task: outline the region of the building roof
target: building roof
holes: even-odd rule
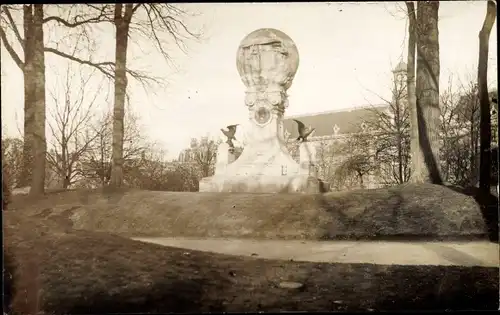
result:
[[[394,69],[393,72],[400,72],[407,71],[407,64],[405,62],[401,61],[400,61]]]
[[[383,111],[388,109],[388,105],[372,105],[354,108],[317,113],[303,115],[289,116],[285,116],[284,125],[285,133],[289,133],[291,138],[295,138],[298,137],[298,132],[297,125],[292,119],[296,119],[302,122],[306,125],[316,129],[312,136],[313,137],[329,136],[335,134],[334,129],[336,129],[339,134],[348,134],[360,132],[362,129],[361,124],[365,121],[375,118],[377,114],[373,111]]]

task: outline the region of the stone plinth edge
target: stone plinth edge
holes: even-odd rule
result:
[[[206,177],[201,180],[199,184],[199,192],[235,192],[258,193],[323,193],[329,190],[328,184],[315,177],[305,175],[285,176],[268,176],[264,175],[256,176],[226,176],[217,175],[210,177]]]

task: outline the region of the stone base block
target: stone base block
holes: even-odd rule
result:
[[[285,176],[268,176],[264,175],[254,176],[231,176],[215,175],[215,176],[203,178],[199,184],[199,192],[235,192],[258,193],[322,193],[328,191],[329,186],[317,178],[305,175]]]

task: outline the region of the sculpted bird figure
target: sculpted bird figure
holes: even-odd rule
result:
[[[302,140],[302,142],[306,142],[307,141],[307,137],[316,129],[314,128],[306,127],[301,121],[293,119],[297,124],[298,125],[298,129],[299,137],[295,140]]]
[[[220,129],[222,132],[227,138],[226,144],[227,142],[232,149],[234,146],[232,140],[236,140],[235,136],[236,130],[236,129],[239,124],[236,124],[227,126],[227,127],[228,130]]]

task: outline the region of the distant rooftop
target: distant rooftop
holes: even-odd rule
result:
[[[405,62],[401,61],[400,61],[394,69],[393,72],[398,72],[407,71],[407,64]]]
[[[294,138],[298,137],[298,132],[296,124],[293,119],[301,120],[306,126],[310,126],[317,129],[313,135],[315,137],[328,136],[334,134],[334,129],[340,134],[347,134],[359,132],[361,131],[361,124],[365,121],[372,119],[376,117],[376,111],[383,111],[390,107],[386,104],[379,104],[377,105],[372,105],[350,108],[314,113],[290,116],[285,116],[284,123],[284,129],[290,133],[290,137]]]

